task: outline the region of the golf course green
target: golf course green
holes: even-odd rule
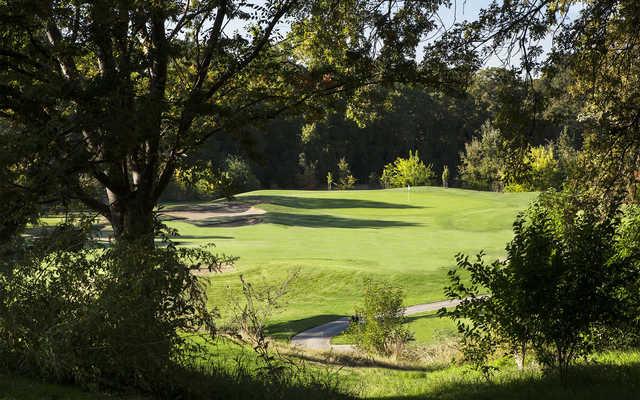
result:
[[[223,322],[229,315],[231,293],[238,294],[240,274],[255,285],[272,285],[281,282],[297,270],[298,276],[290,285],[285,306],[274,315],[268,330],[275,338],[286,339],[301,331],[344,315],[350,315],[360,299],[363,287],[367,279],[387,282],[405,289],[407,305],[443,300],[443,287],[446,283],[446,271],[455,264],[454,255],[459,252],[474,254],[483,248],[491,258],[503,256],[505,245],[512,235],[511,227],[515,216],[535,198],[536,193],[499,193],[431,187],[406,189],[341,191],[262,190],[239,195],[236,202],[249,204],[266,213],[249,218],[209,218],[197,221],[174,219],[167,224],[179,231],[177,242],[186,246],[214,243],[218,252],[240,257],[232,271],[207,276],[210,303],[220,310]],[[199,208],[204,204],[166,204],[164,210]]]

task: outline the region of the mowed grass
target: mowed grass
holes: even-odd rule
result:
[[[199,226],[183,221],[170,221],[169,225],[177,229],[181,236],[176,240],[185,247],[214,242],[218,251],[240,257],[235,271],[209,277],[209,293],[211,304],[220,308],[223,320],[228,317],[229,299],[237,298],[240,274],[256,285],[274,284],[283,280],[294,271],[300,271],[297,280],[291,285],[286,307],[274,316],[268,331],[277,338],[287,338],[303,330],[343,315],[350,315],[360,298],[366,279],[389,282],[405,289],[407,305],[442,300],[447,272],[455,263],[454,256],[457,252],[475,253],[484,248],[490,258],[502,256],[506,242],[511,238],[513,218],[535,198],[535,193],[497,193],[429,187],[405,189],[358,191],[257,191],[238,196],[238,200],[246,200],[267,211],[260,224],[231,227]]]

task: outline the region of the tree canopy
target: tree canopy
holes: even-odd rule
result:
[[[433,84],[451,81],[459,71],[467,71],[471,55],[458,47],[455,53],[444,41],[429,44],[420,66],[415,59],[416,47],[439,25],[435,11],[447,2],[441,0],[396,2],[361,0],[340,1],[314,0],[240,1],[224,0],[194,1],[0,1],[0,66],[0,113],[19,134],[17,140],[31,145],[30,151],[18,153],[8,166],[24,175],[38,168],[56,172],[58,196],[80,202],[109,220],[117,237],[149,235],[153,228],[152,210],[182,160],[213,135],[234,130],[287,113],[304,114],[309,120],[322,115],[342,95],[353,110],[372,99],[373,85],[412,80]],[[3,134],[3,143],[17,137]]]

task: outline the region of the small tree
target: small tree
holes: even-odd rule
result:
[[[328,172],[327,173],[327,178],[326,176],[327,181],[328,191],[332,190],[332,185],[334,184],[333,177],[332,173],[330,171]]]
[[[355,339],[357,347],[367,352],[388,355],[400,356],[407,342],[413,339],[413,335],[402,325],[405,321],[403,301],[404,294],[401,289],[385,284],[368,281],[365,287],[363,303],[356,311],[357,321],[351,325],[350,330]]]
[[[465,186],[476,189],[483,189],[500,190],[503,185],[503,172],[505,168],[505,141],[500,131],[487,122],[481,127],[480,138],[474,137],[471,142],[465,143],[465,150],[461,155],[461,163],[459,167],[459,175],[461,180]]]
[[[442,185],[444,188],[448,188],[449,176],[449,170],[448,166],[445,165],[443,169],[442,176]]]
[[[300,274],[297,270],[289,274],[286,279],[273,285],[265,284],[257,286],[246,280],[243,275],[239,276],[242,289],[242,296],[238,296],[234,293],[230,293],[232,318],[231,323],[231,333],[253,347],[256,352],[266,361],[271,360],[269,352],[269,341],[266,335],[265,329],[274,313],[281,310],[285,304],[285,297],[288,293],[291,285]]]
[[[350,167],[348,163],[344,157],[339,160],[338,165],[338,175],[339,173],[338,179],[337,188],[341,190],[346,190],[351,189],[355,186],[356,180],[351,174]]]
[[[429,184],[434,176],[431,165],[427,165],[420,159],[417,150],[415,153],[410,150],[408,159],[398,157],[393,163],[387,164],[384,168],[381,179],[381,183],[387,188],[394,187],[420,186]]]
[[[487,265],[482,261],[482,252],[472,264],[465,255],[458,255],[458,268],[449,272],[451,284],[445,291],[448,297],[454,299],[466,299],[452,312],[441,311],[456,319],[461,335],[464,352],[478,366],[486,366],[486,358],[501,347],[516,354],[519,368],[523,366],[527,348],[532,346],[538,360],[546,367],[559,369],[564,376],[569,365],[578,357],[592,350],[593,342],[589,339],[594,329],[607,325],[618,318],[616,314],[618,270],[607,266],[612,255],[613,230],[611,223],[570,204],[572,196],[546,195],[516,219],[514,226],[514,238],[507,246],[507,259]],[[462,282],[460,271],[470,274],[470,284]],[[484,289],[488,292],[487,296],[479,295]]]

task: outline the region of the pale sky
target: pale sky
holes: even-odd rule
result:
[[[493,1],[489,0],[453,0],[453,4],[451,8],[443,8],[439,15],[442,21],[443,26],[450,27],[456,23],[459,22],[476,20],[481,9],[486,7]],[[484,66],[487,67],[509,65],[519,65],[520,61],[520,54],[513,54],[509,62],[506,59],[506,52],[490,56],[485,62]],[[552,47],[553,39],[550,35],[539,43],[546,54]],[[238,30],[243,31],[242,27],[235,22],[237,21],[231,21],[227,26],[225,30],[228,34]],[[569,20],[578,14],[580,7],[575,5],[569,14]],[[286,32],[288,28],[287,23],[284,22],[278,29],[282,32]],[[423,48],[418,48],[418,59],[422,58]],[[432,32],[430,38],[437,37],[437,33]]]
[[[443,8],[441,16],[445,26],[450,26],[456,22],[469,21],[473,21],[477,19],[481,9],[486,8],[493,0],[453,0],[453,5],[450,9]],[[518,54],[513,54],[511,59],[508,63],[506,59],[507,54],[505,53],[491,56],[485,62],[484,66],[489,67],[498,66],[502,66],[506,64],[515,65],[519,65],[521,56]],[[553,39],[552,35],[548,35],[545,39],[539,42],[538,45],[542,46],[544,53],[546,53],[553,47]],[[577,16],[582,7],[579,5],[574,5],[570,10],[568,14],[569,21]]]

